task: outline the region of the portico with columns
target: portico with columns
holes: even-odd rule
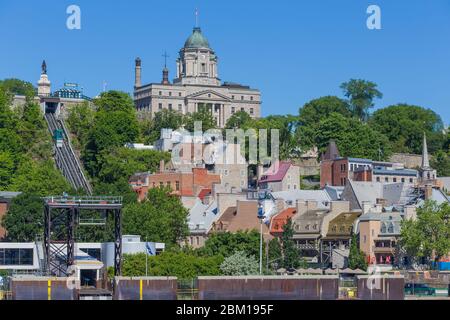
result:
[[[261,95],[259,90],[235,83],[227,82],[222,83],[219,77],[218,68],[218,57],[211,48],[208,41],[204,36],[199,27],[195,27],[192,34],[186,41],[176,62],[176,77],[172,83],[168,80],[168,69],[166,65],[163,70],[163,77],[161,82],[142,85],[142,60],[137,57],[135,65],[135,76],[134,97],[135,105],[139,115],[152,117],[156,113],[164,109],[174,110],[184,114],[196,112],[203,106],[209,109],[219,128],[225,127],[227,120],[235,113],[239,111],[245,111],[253,118],[260,118]]]

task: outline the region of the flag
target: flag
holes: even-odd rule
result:
[[[148,255],[154,255],[152,249],[150,245],[150,243],[146,242],[146,250]]]

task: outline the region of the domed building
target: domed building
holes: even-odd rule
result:
[[[164,109],[176,110],[183,114],[195,112],[202,108],[207,108],[215,119],[218,127],[223,128],[230,117],[238,111],[244,111],[254,118],[260,117],[261,99],[260,91],[240,84],[220,81],[218,70],[218,58],[207,39],[199,27],[195,27],[180,51],[176,64],[176,78],[170,83],[169,76],[169,69],[164,65],[162,81],[158,83],[153,83],[142,85],[142,61],[138,57],[135,62],[135,75],[134,100],[138,113],[142,116],[151,116]]]

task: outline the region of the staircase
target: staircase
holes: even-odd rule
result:
[[[62,147],[57,147],[54,140],[55,150],[55,161],[58,168],[73,188],[77,190],[84,189],[88,195],[92,195],[92,188],[84,173],[80,162],[73,150],[68,133],[64,124],[63,121],[57,119],[54,113],[46,113],[45,117],[48,127],[49,132],[53,137],[54,130],[58,129],[62,131],[64,137]]]

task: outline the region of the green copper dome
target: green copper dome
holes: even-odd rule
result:
[[[192,35],[189,37],[185,43],[184,48],[209,48],[209,43],[207,39],[202,35],[201,30],[200,28],[196,27],[193,31]]]

